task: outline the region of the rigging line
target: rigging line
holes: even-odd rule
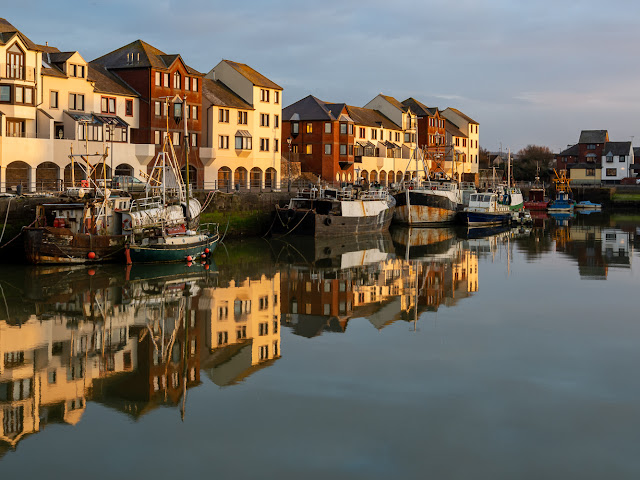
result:
[[[10,197],[7,206],[6,213],[3,227],[2,232],[0,235],[0,244],[2,240],[2,239],[4,235],[8,219],[9,212],[10,210],[10,206],[13,199],[13,197]]]

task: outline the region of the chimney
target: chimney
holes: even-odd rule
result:
[[[46,45],[48,48],[49,45],[47,40],[45,43],[45,47]]]

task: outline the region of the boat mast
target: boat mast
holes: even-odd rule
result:
[[[511,172],[511,164],[510,147],[508,150],[508,168],[507,183],[507,187],[510,188]]]
[[[188,159],[189,147],[189,142],[187,126],[187,117],[188,119],[187,110],[187,98],[185,93],[183,104],[183,111],[184,133],[184,145],[186,178],[185,193],[186,209],[187,229],[188,229],[190,220],[189,199],[189,163]]]

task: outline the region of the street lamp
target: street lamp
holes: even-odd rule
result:
[[[289,150],[288,167],[288,192],[292,191],[291,190],[291,176],[290,178],[291,170],[291,148],[292,138],[290,135],[287,139],[288,146]]]

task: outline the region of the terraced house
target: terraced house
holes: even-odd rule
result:
[[[223,60],[206,75],[204,82],[203,109],[203,144],[205,148],[201,156],[206,168],[205,186],[209,188],[230,189],[230,188],[247,189],[275,188],[279,185],[282,153],[281,129],[282,109],[282,88],[278,85],[247,65],[229,60]]]

